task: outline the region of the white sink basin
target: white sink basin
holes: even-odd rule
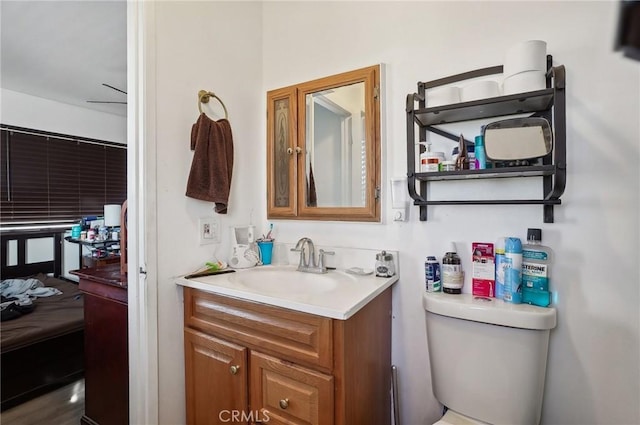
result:
[[[297,266],[268,266],[237,270],[233,273],[198,277],[187,279],[182,277],[177,279],[178,284],[212,293],[275,306],[336,319],[344,320],[349,318],[370,301],[398,280],[397,275],[390,278],[375,277],[373,274],[364,276],[353,275],[341,270],[331,270],[324,274],[317,274],[296,271]]]
[[[275,295],[314,294],[326,293],[335,290],[344,280],[355,281],[354,277],[338,271],[330,271],[325,274],[319,274],[298,272],[294,267],[267,267],[252,269],[235,273],[229,277],[229,281],[253,291]]]

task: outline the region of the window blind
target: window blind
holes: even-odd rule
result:
[[[104,204],[122,204],[126,198],[126,146],[97,140],[81,139],[70,136],[49,134],[23,129],[18,130],[3,126],[1,131],[0,154],[0,222],[16,224],[21,223],[51,223],[63,221],[76,221],[85,216],[102,216]]]

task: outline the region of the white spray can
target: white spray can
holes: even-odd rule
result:
[[[502,237],[497,240],[495,247],[495,298],[500,299],[504,299],[505,277],[505,268],[506,264],[505,259],[505,239],[506,238]]]
[[[522,303],[522,281],[521,277],[522,263],[522,244],[519,238],[510,237],[505,239],[505,277],[504,300],[511,303],[518,304]]]

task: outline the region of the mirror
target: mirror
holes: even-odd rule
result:
[[[299,218],[324,220],[380,221],[379,193],[380,170],[379,89],[379,66],[374,66],[268,92],[268,214],[268,218]]]
[[[366,200],[366,164],[365,113],[364,82],[312,93],[306,95],[306,129],[305,138],[306,142],[305,163],[308,185],[305,199],[307,207],[364,207]]]
[[[540,117],[527,117],[502,120],[490,123],[484,128],[483,134],[487,158],[494,161],[502,161],[525,160],[540,158],[549,154],[553,149],[552,132],[549,122],[545,119]]]

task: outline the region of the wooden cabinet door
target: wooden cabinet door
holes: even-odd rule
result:
[[[296,179],[297,162],[301,152],[297,144],[297,115],[296,92],[295,86],[267,92],[267,171],[268,217],[293,217],[297,216]]]
[[[272,425],[332,425],[334,421],[334,386],[333,377],[280,360],[276,358],[252,351],[250,355],[251,372],[250,381],[250,403],[252,410],[261,417],[263,422]]]
[[[211,425],[229,422],[235,417],[241,419],[233,423],[247,424],[246,414],[243,418],[242,412],[248,412],[248,399],[247,383],[248,379],[247,358],[247,348],[213,337],[185,327],[186,408],[187,414],[187,424],[192,425]]]

